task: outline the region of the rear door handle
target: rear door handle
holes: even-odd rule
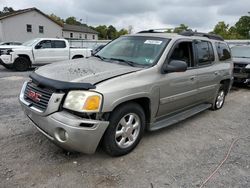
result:
[[[216,71],[216,72],[213,73],[216,75],[220,74]]]

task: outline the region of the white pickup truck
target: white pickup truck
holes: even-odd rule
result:
[[[0,46],[0,63],[7,68],[12,68],[18,71],[26,71],[31,67],[35,65],[41,65],[54,62],[72,59],[81,58],[86,58],[91,56],[91,49],[85,48],[70,48],[68,41],[64,39],[48,38],[35,38],[20,45],[14,46],[8,45],[10,46]]]

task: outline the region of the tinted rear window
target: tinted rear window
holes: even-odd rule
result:
[[[57,40],[59,41],[53,41],[53,48],[65,48],[66,46],[65,41],[61,41]]]
[[[218,56],[220,61],[224,61],[230,59],[231,57],[230,49],[229,49],[228,45],[224,43],[217,42],[215,43]]]
[[[210,64],[213,60],[214,62],[214,54],[212,46],[210,42],[204,41],[200,41],[196,43],[197,53],[198,59],[198,63],[199,65],[203,65]]]

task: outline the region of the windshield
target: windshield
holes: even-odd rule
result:
[[[136,65],[149,66],[153,65],[158,59],[163,51],[166,45],[169,41],[169,39],[163,38],[154,37],[134,36],[129,36],[125,37],[121,37],[117,39],[110,43],[98,52],[96,55],[104,59],[116,60],[119,61],[124,62],[128,62],[133,65],[136,66]]]
[[[21,44],[24,46],[31,46],[40,39],[35,38],[37,39],[34,39],[27,41]]]
[[[250,45],[249,47],[247,46],[235,46],[231,48],[232,56],[236,58],[250,58]]]

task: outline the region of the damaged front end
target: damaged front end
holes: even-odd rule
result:
[[[69,151],[78,151],[89,154],[94,153],[109,123],[109,122],[100,117],[100,113],[93,110],[88,113],[72,111],[68,108],[77,106],[73,100],[72,104],[65,105],[66,100],[72,90],[79,92],[91,92],[90,90],[95,88],[95,86],[89,83],[81,83],[65,82],[46,78],[33,72],[30,76],[32,80],[24,83],[23,87],[19,96],[19,100],[25,113],[29,119],[33,122],[35,127],[48,138],[57,145]],[[90,107],[93,107],[93,101],[90,101]]]
[[[249,64],[243,63],[234,63],[234,81],[235,83],[239,83],[250,84],[250,62]]]

